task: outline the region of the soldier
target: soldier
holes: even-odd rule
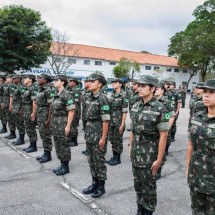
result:
[[[215,79],[210,79],[212,80],[207,80],[205,86],[199,87],[204,89],[203,96],[203,102],[207,109],[196,113],[192,115],[191,121],[191,125],[189,131],[189,139],[187,153],[186,167],[187,171],[188,183],[190,188],[191,202],[192,214],[195,215],[199,214],[204,215],[215,215],[215,150]]]
[[[24,117],[24,121],[26,132],[28,136],[30,141],[30,145],[26,148],[22,149],[27,153],[29,153],[37,151],[37,147],[36,142],[37,142],[36,123],[36,94],[33,83],[37,80],[36,79],[34,75],[28,75],[30,74],[23,76],[23,82],[24,88],[23,86],[21,91],[22,95],[22,108],[20,112],[21,116]]]
[[[91,94],[91,91],[89,89],[89,83],[88,78],[87,76],[84,82],[84,85],[85,87],[82,93],[82,119],[84,132],[85,132],[86,124],[86,119],[87,121],[86,117],[87,111],[86,106],[86,102],[88,98]],[[83,150],[82,153],[86,155],[87,155],[87,150]]]
[[[2,74],[0,74],[0,117],[2,124],[2,129],[0,131],[1,135],[3,133],[7,133],[7,122],[5,122],[4,117],[4,109],[3,111],[1,104],[2,106],[3,100],[3,95],[4,91],[5,81],[6,80],[4,75]]]
[[[125,129],[126,115],[127,117],[128,107],[128,99],[125,92],[122,88],[123,81],[118,78],[112,79],[112,83],[113,91],[110,98],[110,116],[111,116],[109,132],[109,141],[110,141],[112,145],[113,157],[108,161],[107,162],[111,165],[116,165],[121,163],[121,159],[120,157],[123,150],[123,134]]]
[[[163,156],[165,152],[166,143],[169,126],[169,113],[167,113],[165,108],[153,95],[155,91],[155,87],[158,80],[148,75],[141,78],[138,82],[139,86],[138,91],[141,100],[134,104],[131,110],[133,115],[133,119],[130,138],[129,145],[131,148],[131,156],[132,166],[134,178],[134,188],[136,192],[138,209],[137,211],[137,215],[151,215],[155,209],[157,203],[156,184],[156,174],[158,170],[162,163]]]
[[[169,84],[169,91],[167,93],[168,98],[171,102],[172,107],[173,107],[176,114],[174,122],[171,128],[171,142],[175,142],[175,136],[177,127],[176,124],[177,119],[179,115],[179,113],[181,106],[181,98],[179,93],[175,90],[176,84],[176,82],[172,81],[171,81],[167,84]]]
[[[21,91],[22,89],[21,80],[21,76],[19,75],[13,75],[12,79],[14,84],[13,89],[10,95],[11,96],[12,106],[12,115],[19,133],[19,138],[15,141],[12,142],[12,144],[17,145],[21,145],[25,143],[24,141],[25,131],[24,120],[22,116],[20,115],[20,111],[22,108],[22,95]]]
[[[185,106],[186,96],[186,87],[183,85],[179,87],[179,92],[181,97],[182,103],[182,108],[186,107]]]
[[[175,113],[173,107],[172,108],[171,103],[166,96],[164,96],[166,90],[165,87],[165,83],[161,81],[159,81],[156,86],[155,96],[159,102],[160,102],[165,106],[166,110],[169,114],[169,124],[171,129],[172,124],[173,124],[175,116]],[[169,147],[171,143],[171,135],[169,131],[168,133],[167,142],[166,144],[165,153],[162,164],[157,173],[156,180],[157,178],[157,180],[161,178],[161,172],[162,168],[165,163],[166,159],[166,157],[168,154]]]
[[[90,84],[89,88],[92,92],[90,97],[86,101],[87,106],[86,107],[88,111],[86,117],[87,120],[85,132],[85,137],[87,145],[88,160],[92,177],[92,185],[82,191],[85,194],[90,194],[94,198],[98,198],[105,193],[105,181],[107,178],[106,173],[107,171],[105,163],[105,156],[107,148],[107,139],[108,129],[110,117],[110,112],[109,101],[106,95],[102,94],[101,89],[106,83],[106,79],[101,73],[95,72],[90,75],[89,80]]]
[[[61,162],[61,165],[57,168],[52,171],[58,176],[63,175],[69,173],[69,162],[71,159],[71,151],[70,149],[68,136],[70,132],[72,122],[74,117],[75,111],[75,104],[74,99],[65,88],[67,84],[67,77],[64,75],[59,75],[57,76],[56,76],[54,81],[54,85],[57,90],[57,92],[53,97],[53,101],[51,105],[51,130],[53,137],[56,151],[57,157]]]
[[[38,79],[39,91],[37,95],[36,102],[37,108],[36,108],[38,127],[39,127],[39,131],[43,146],[44,150],[43,156],[39,156],[35,158],[41,163],[45,163],[52,160],[51,156],[52,146],[52,141],[49,124],[50,126],[51,110],[50,105],[52,101],[53,96],[51,92],[51,88],[49,87],[48,83],[50,80],[49,76],[45,74],[41,74],[43,75],[38,76]]]
[[[75,117],[72,123],[70,137],[71,138],[70,147],[78,146],[77,138],[78,136],[78,129],[81,112],[81,90],[79,86],[79,80],[75,77],[70,77],[68,81],[68,90],[72,97],[76,98],[74,99],[76,108],[75,111]]]
[[[6,136],[5,137],[5,138],[10,139],[15,139],[16,137],[15,129],[16,129],[15,123],[14,119],[12,115],[12,101],[10,97],[11,91],[13,91],[12,76],[13,75],[9,74],[6,77],[6,83],[4,87],[3,97],[3,101],[2,105],[4,112],[3,111],[4,115],[3,117],[5,122],[3,123],[6,124],[7,124],[8,121],[10,132],[10,134]]]

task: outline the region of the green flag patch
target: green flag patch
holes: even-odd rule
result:
[[[170,118],[170,113],[165,113],[164,116],[165,120],[169,120]]]
[[[69,105],[74,103],[73,100],[68,100],[67,103]]]
[[[102,108],[102,110],[109,110],[109,105],[103,105]]]

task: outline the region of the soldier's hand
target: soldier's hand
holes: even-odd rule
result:
[[[153,177],[155,175],[156,175],[157,172],[161,165],[161,162],[157,160],[155,161],[154,161],[151,168],[152,172]]]
[[[31,120],[34,121],[35,121],[36,116],[35,113],[32,113],[31,116]]]
[[[9,107],[9,112],[12,112],[12,107]]]
[[[121,125],[119,128],[119,133],[122,134],[124,130],[124,125]]]
[[[65,130],[65,136],[68,136],[70,132],[70,127],[67,127],[66,125]]]
[[[105,139],[100,139],[99,144],[99,148],[101,151],[104,147],[105,143]]]

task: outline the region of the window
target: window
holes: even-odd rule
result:
[[[192,84],[196,84],[196,82],[192,82]]]
[[[90,65],[90,60],[84,60],[84,65]]]
[[[95,65],[100,66],[102,66],[102,61],[95,61]]]
[[[175,67],[174,72],[178,72],[177,73],[180,71],[178,70],[180,69],[176,68]]]
[[[172,70],[172,68],[168,67],[166,69],[167,72],[171,72]]]
[[[146,65],[145,68],[145,70],[151,70],[151,66]]]
[[[110,60],[109,65],[116,65],[116,62],[112,61],[111,62]]]
[[[160,69],[160,67],[156,66],[154,66],[154,71],[159,71]]]
[[[76,64],[76,59],[69,58],[68,61],[69,64]]]
[[[183,69],[183,73],[188,73],[188,70],[187,69]]]
[[[60,57],[53,57],[53,61],[57,63],[58,63],[62,62],[62,58]]]

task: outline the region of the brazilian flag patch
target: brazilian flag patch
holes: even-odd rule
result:
[[[125,98],[125,102],[128,102],[130,100],[126,99]]]
[[[75,94],[75,97],[79,97],[79,94]]]
[[[50,96],[53,97],[56,95],[53,93],[51,93]]]
[[[103,107],[102,105],[102,110],[109,110],[109,105],[104,105]]]
[[[165,113],[164,116],[164,118],[167,122],[170,118],[170,113]]]
[[[68,100],[67,103],[69,105],[73,104],[73,100]]]

